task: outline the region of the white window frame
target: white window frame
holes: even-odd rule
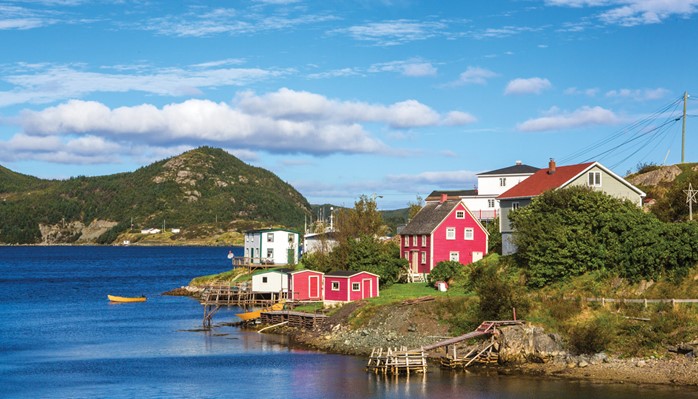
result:
[[[465,217],[465,211],[463,210],[457,210],[456,213],[456,219],[464,219]]]
[[[474,240],[474,229],[472,228],[471,228],[468,227],[464,228],[464,240]]]
[[[426,251],[422,251],[421,254],[421,264],[426,264]]]
[[[405,240],[404,245],[405,247],[409,247],[410,236],[409,235],[405,235]]]
[[[500,187],[506,187],[506,177],[500,177],[499,179],[499,183]]]
[[[449,259],[450,261],[454,261],[459,262],[459,252],[457,251],[451,251],[449,254]]]
[[[455,227],[447,227],[446,230],[446,240],[455,240],[456,238],[456,231]]]
[[[357,291],[357,292],[361,290],[360,283],[356,282],[352,282],[352,291]]]
[[[269,243],[273,243],[274,241],[274,233],[267,233],[267,242]]]
[[[404,251],[404,259],[408,259],[409,261],[409,251]]]
[[[268,278],[267,276],[263,276],[262,279],[262,283],[268,283]]]
[[[496,203],[495,204],[495,199],[488,199],[488,207],[490,208],[494,208]]]
[[[512,202],[511,210],[515,210],[519,209],[519,202]]]
[[[419,236],[415,235],[413,237],[412,245],[414,246],[418,246],[418,237]]]
[[[267,248],[267,258],[274,258],[274,249],[272,248]]]
[[[340,289],[340,283],[337,281],[332,281],[331,284],[331,290],[334,291],[339,291]]]
[[[422,235],[421,244],[423,247],[427,245],[427,237],[426,235]]]
[[[600,171],[590,171],[588,174],[587,182],[590,187],[601,187],[602,185],[602,175]]]

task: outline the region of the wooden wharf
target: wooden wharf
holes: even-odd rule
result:
[[[387,348],[384,352],[383,348],[373,348],[366,370],[376,374],[380,373],[384,375],[398,375],[402,374],[409,375],[412,373],[426,373],[427,369],[427,361],[425,352],[422,350],[408,350],[404,347],[399,350],[396,348]]]
[[[450,353],[442,357],[441,363],[444,367],[451,368],[461,367],[466,368],[475,362],[482,363],[489,363],[496,362],[498,358],[496,342],[493,337],[490,341],[472,348],[462,357],[457,357],[456,344],[470,339],[488,335],[492,336],[496,333],[498,327],[510,325],[521,325],[525,321],[513,320],[503,321],[484,321],[473,331],[460,336],[440,341],[430,345],[424,346],[419,349],[408,350],[404,348],[399,351],[391,349],[373,348],[366,369],[375,373],[392,374],[390,375],[408,374],[412,372],[418,372],[423,361],[423,372],[426,372],[426,352],[441,347],[451,347]]]
[[[286,322],[288,326],[307,329],[312,329],[323,324],[327,316],[323,314],[309,313],[283,310],[281,311],[269,311],[261,313],[261,324],[278,324]]]
[[[212,324],[212,317],[224,306],[228,307],[235,306],[245,309],[253,307],[268,307],[287,296],[283,293],[262,295],[256,294],[251,291],[251,284],[247,283],[237,283],[233,285],[227,284],[206,286],[201,294],[200,302],[203,307],[204,311],[203,319],[202,323],[204,328],[210,328]]]

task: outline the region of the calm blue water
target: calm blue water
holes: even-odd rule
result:
[[[562,396],[569,398],[695,398],[698,392],[685,389],[635,387],[628,385],[598,385],[576,382],[444,372],[435,369],[423,377],[385,379],[364,373],[365,359],[289,348],[284,337],[241,331],[232,327],[217,327],[209,332],[200,331],[202,307],[190,298],[159,296],[163,292],[187,284],[192,277],[224,271],[229,267],[228,248],[174,247],[0,247],[0,397],[105,398],[371,398],[558,398]],[[148,302],[131,304],[109,304],[107,293],[125,296],[148,295]],[[216,313],[214,322],[233,321],[236,308]]]

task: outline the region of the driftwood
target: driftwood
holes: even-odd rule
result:
[[[406,305],[410,305],[418,303],[431,301],[435,300],[435,297],[431,296],[422,296],[424,297],[413,298],[415,299],[410,299],[402,301],[402,304]]]

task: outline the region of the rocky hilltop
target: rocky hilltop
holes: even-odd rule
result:
[[[141,168],[133,172],[94,177],[79,176],[64,180],[44,180],[0,168],[0,220],[6,221],[0,228],[0,244],[19,244],[112,243],[121,235],[149,228],[175,227],[181,230],[180,239],[196,239],[206,236],[220,235],[226,231],[269,226],[300,227],[311,208],[306,199],[294,188],[269,171],[249,165],[221,149],[202,147]]]

